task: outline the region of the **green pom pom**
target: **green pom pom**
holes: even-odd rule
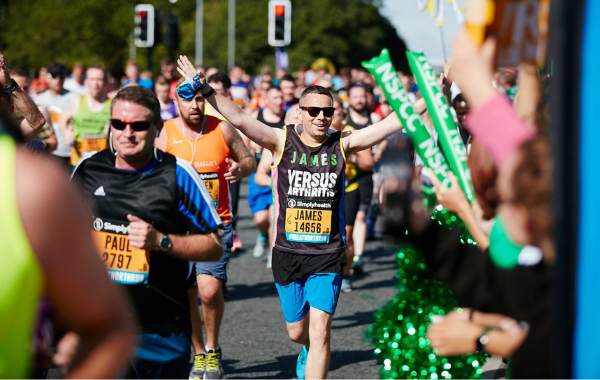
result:
[[[433,352],[426,335],[432,315],[445,315],[458,306],[457,300],[445,284],[433,278],[426,265],[422,254],[413,248],[405,247],[397,251],[396,258],[398,267],[397,278],[398,293],[391,301],[375,312],[373,324],[368,328],[367,335],[375,346],[374,353],[382,365],[379,376],[383,379],[409,378],[430,379],[477,378],[481,373],[481,369],[486,357],[480,354],[448,357],[440,357]]]

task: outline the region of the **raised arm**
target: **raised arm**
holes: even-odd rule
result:
[[[279,152],[283,149],[283,131],[278,129],[272,128],[257,120],[237,106],[234,102],[227,98],[210,91],[202,74],[198,73],[187,57],[182,55],[178,59],[178,72],[187,80],[180,87],[185,86],[202,92],[206,99],[215,109],[218,112],[228,120],[232,126],[238,129],[251,140],[259,145],[272,151]]]
[[[14,87],[9,74],[9,70],[6,64],[4,56],[0,53],[0,87],[3,89],[10,88],[11,99],[13,103],[15,111],[23,116],[20,127],[24,135],[30,135],[32,131],[39,131],[44,125],[46,121],[44,117],[29,95],[22,89],[18,86]]]
[[[348,155],[354,152],[369,148],[382,141],[388,136],[401,130],[402,127],[400,122],[395,113],[392,113],[384,119],[363,129],[357,130],[343,139],[344,143],[344,151]]]

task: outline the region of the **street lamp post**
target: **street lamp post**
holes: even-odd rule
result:
[[[204,0],[196,0],[195,30],[195,65],[199,66],[203,65],[203,20]]]
[[[235,11],[236,1],[234,0],[229,0],[228,5],[228,65],[227,63],[228,69],[232,69],[235,64],[235,31],[236,9]]]

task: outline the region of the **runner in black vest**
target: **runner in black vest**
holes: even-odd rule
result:
[[[394,114],[371,126],[344,136],[339,132],[329,131],[334,111],[332,94],[328,89],[318,86],[311,86],[305,89],[300,100],[301,124],[288,126],[282,130],[273,128],[257,120],[243,111],[230,100],[215,94],[186,56],[180,56],[177,69],[189,84],[190,91],[200,91],[210,104],[251,140],[272,152],[277,166],[273,169],[273,180],[276,191],[275,240],[273,250],[273,271],[290,339],[303,345],[296,368],[298,378],[326,378],[329,363],[331,322],[339,295],[345,246],[343,192],[345,158],[347,154],[368,148],[401,129],[401,124]]]
[[[364,170],[357,168],[356,176],[354,179],[358,185],[357,192],[350,195],[352,206],[349,210],[350,214],[354,216],[354,220],[348,220],[352,229],[353,249],[354,257],[353,270],[355,274],[361,274],[363,271],[363,255],[368,233],[367,224],[367,216],[371,203],[374,185],[373,180],[373,170]],[[346,120],[346,125],[356,130],[362,129],[371,125],[376,121],[371,114],[369,103],[369,96],[371,93],[371,88],[362,82],[356,82],[351,84],[348,90],[349,100],[349,105],[348,116]],[[342,290],[347,291],[351,290],[351,283],[350,278],[344,278],[342,285]],[[354,198],[358,196],[358,200]]]
[[[203,182],[190,164],[154,148],[154,139],[161,124],[159,101],[151,92],[140,87],[126,87],[119,91],[112,102],[110,135],[111,150],[104,150],[82,161],[75,170],[73,177],[91,201],[93,213],[92,226],[95,239],[113,281],[124,286],[134,307],[141,330],[137,352],[126,376],[136,378],[183,378],[188,377],[191,339],[189,306],[187,292],[193,280],[188,260],[217,260],[222,253],[221,240],[215,233],[221,222]]]
[[[256,184],[255,179],[255,172],[249,178],[249,185],[247,199],[255,223],[260,233],[257,238],[253,251],[253,257],[260,258],[266,255],[267,267],[271,269],[271,251],[268,245],[271,214],[269,210],[273,202],[271,186],[261,186]],[[285,112],[283,109],[283,96],[280,87],[272,87],[267,89],[265,106],[253,114],[257,120],[273,128],[282,129],[284,126]],[[263,153],[263,148],[250,141],[256,153],[257,166],[260,161]]]

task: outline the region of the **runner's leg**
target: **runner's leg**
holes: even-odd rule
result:
[[[197,276],[199,294],[202,304],[202,312],[206,334],[206,347],[214,349],[219,347],[218,341],[220,325],[224,312],[224,308],[223,285],[222,281],[210,275],[205,274],[201,274]]]
[[[322,379],[326,378],[329,366],[330,356],[330,348],[331,322],[333,315],[312,307],[310,308],[309,343],[310,341],[305,373],[306,379]]]

